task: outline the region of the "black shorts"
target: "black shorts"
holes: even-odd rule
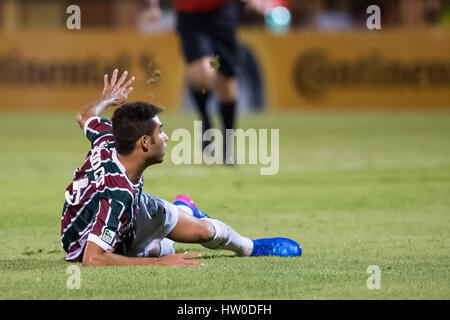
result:
[[[236,37],[236,30],[238,23],[238,11],[236,6],[233,1],[229,1],[217,10],[203,13],[191,13],[177,12],[178,23],[177,30],[180,36],[182,48],[185,59],[188,63],[203,57],[213,55],[218,55],[219,59],[219,72],[226,77],[234,77],[236,67],[238,60],[238,45]]]

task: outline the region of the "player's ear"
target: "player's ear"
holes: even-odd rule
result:
[[[147,135],[143,135],[140,139],[140,143],[142,148],[144,152],[146,152],[150,149],[151,141],[151,137]]]

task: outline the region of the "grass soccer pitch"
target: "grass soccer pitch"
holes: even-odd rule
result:
[[[117,267],[81,268],[80,289],[69,289],[67,285],[70,275],[60,243],[60,219],[65,189],[72,179],[73,170],[82,164],[90,145],[75,121],[75,114],[32,115],[3,113],[0,117],[1,178],[0,189],[2,204],[0,211],[0,299],[296,299],[450,299],[450,113],[363,113],[351,112],[347,113],[316,113],[244,115],[239,120],[239,126],[245,128],[279,128],[279,173],[269,176],[260,175],[259,165],[242,165],[237,168],[201,165],[174,165],[169,158],[174,143],[169,142],[166,160],[163,164],[148,168],[144,175],[144,191],[171,201],[179,193],[188,193],[199,207],[208,214],[227,223],[243,235],[253,238],[283,236],[299,241],[304,253],[300,258],[263,257],[259,258],[240,258],[228,251],[212,251],[197,245],[175,244],[176,252],[202,253],[205,266],[197,268]],[[161,114],[167,135],[178,127],[193,128],[194,115]],[[367,285],[369,277],[368,268],[373,265],[378,266],[380,289],[369,289]]]

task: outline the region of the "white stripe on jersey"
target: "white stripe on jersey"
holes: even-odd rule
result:
[[[90,118],[85,122],[83,130],[86,136],[87,132],[87,128],[88,129],[93,132],[98,134],[100,132],[91,129],[89,128],[88,127],[91,121],[96,120],[98,120],[100,123],[101,118],[99,117],[92,117]]]
[[[118,219],[119,223],[118,224],[117,231],[119,232],[122,226],[122,224],[121,219],[123,215],[126,211],[124,206],[122,206],[122,210],[119,215]]]
[[[88,234],[89,233],[87,233],[84,238],[79,239],[80,244],[80,248],[72,252],[69,252],[69,253],[65,259],[66,260],[72,260],[78,257],[83,251],[87,240]]]
[[[100,132],[90,128],[87,128],[86,132],[87,134],[87,130],[88,131],[94,134],[100,134]]]
[[[102,240],[101,239],[101,238],[96,235],[92,233],[89,233],[87,240],[88,242],[92,242],[96,244],[102,248],[104,251],[112,253],[114,250],[114,248]]]
[[[101,139],[105,137],[112,136],[114,137],[112,133],[110,133],[100,136],[94,140],[95,141],[91,143],[94,145],[95,145],[99,139]]]

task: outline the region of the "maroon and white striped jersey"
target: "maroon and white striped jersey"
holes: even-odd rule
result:
[[[75,170],[72,183],[66,189],[61,221],[61,242],[64,249],[67,253],[65,260],[70,261],[82,261],[84,249],[87,241],[92,241],[108,252],[125,254],[128,247],[135,236],[135,219],[140,196],[142,192],[143,179],[137,184],[133,184],[128,178],[124,168],[117,157],[111,121],[97,117],[92,117],[85,123],[84,131],[91,144],[91,148],[82,167]]]

